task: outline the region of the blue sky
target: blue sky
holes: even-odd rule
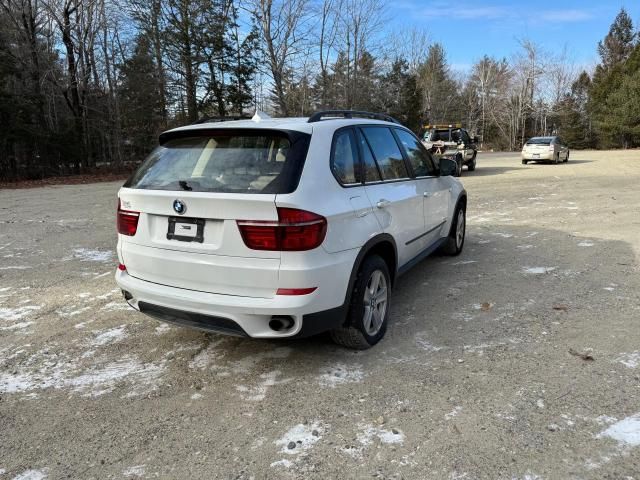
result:
[[[597,64],[597,44],[607,33],[611,24],[621,7],[625,7],[633,20],[636,28],[640,26],[640,5],[634,0],[623,2],[613,0],[539,0],[534,2],[521,0],[496,0],[487,2],[467,0],[432,1],[410,0],[391,0],[395,8],[391,24],[398,27],[414,27],[426,28],[432,41],[438,41],[444,45],[449,62],[453,68],[465,70],[486,53],[499,58],[509,58],[518,48],[518,38],[527,38],[539,44],[547,52],[560,52],[565,46],[576,64],[587,67]]]

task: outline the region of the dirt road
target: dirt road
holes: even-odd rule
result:
[[[302,341],[272,342],[224,337],[164,325],[126,308],[114,283],[115,254],[114,214],[117,183],[0,191],[0,479],[116,478],[315,479],[387,478],[408,479],[640,479],[640,152],[573,152],[569,164],[521,166],[518,155],[480,155],[477,172],[465,172],[462,180],[469,193],[468,234],[465,250],[459,258],[431,257],[401,279],[393,293],[391,323],[387,336],[377,347],[363,353],[340,349],[323,336]]]

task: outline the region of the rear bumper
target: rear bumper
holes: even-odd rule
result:
[[[239,324],[230,319],[172,309],[142,302],[137,302],[141,312],[160,321],[205,331],[243,337],[250,336]],[[342,325],[346,316],[346,305],[336,308],[303,316],[301,328],[294,334],[287,336],[287,338],[302,338],[318,334]]]
[[[342,290],[341,295],[336,295],[331,287],[320,285],[316,291],[307,295],[294,296],[278,295],[271,298],[248,297],[208,293],[161,285],[132,277],[127,272],[117,271],[116,281],[120,288],[130,294],[131,298],[127,301],[132,307],[156,319],[203,330],[257,338],[286,338],[308,336],[337,327],[344,322],[345,315],[344,302],[346,291]],[[293,326],[285,331],[276,331],[268,326],[272,316],[289,316],[293,321]]]
[[[530,152],[524,153],[524,151],[521,155],[522,159],[525,160],[535,161],[538,160],[545,160],[549,161],[554,159],[555,153],[553,152],[543,152],[538,154],[528,153]],[[539,155],[537,156],[534,155]]]

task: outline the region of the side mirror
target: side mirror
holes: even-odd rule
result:
[[[456,161],[446,157],[442,157],[439,162],[440,176],[450,176],[454,175],[457,170],[458,165]]]

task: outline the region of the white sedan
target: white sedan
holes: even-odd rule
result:
[[[549,136],[547,137],[533,137],[526,142],[522,150],[522,164],[526,165],[530,161],[543,161],[557,163],[561,161],[568,162],[570,153],[569,148],[559,136]]]

